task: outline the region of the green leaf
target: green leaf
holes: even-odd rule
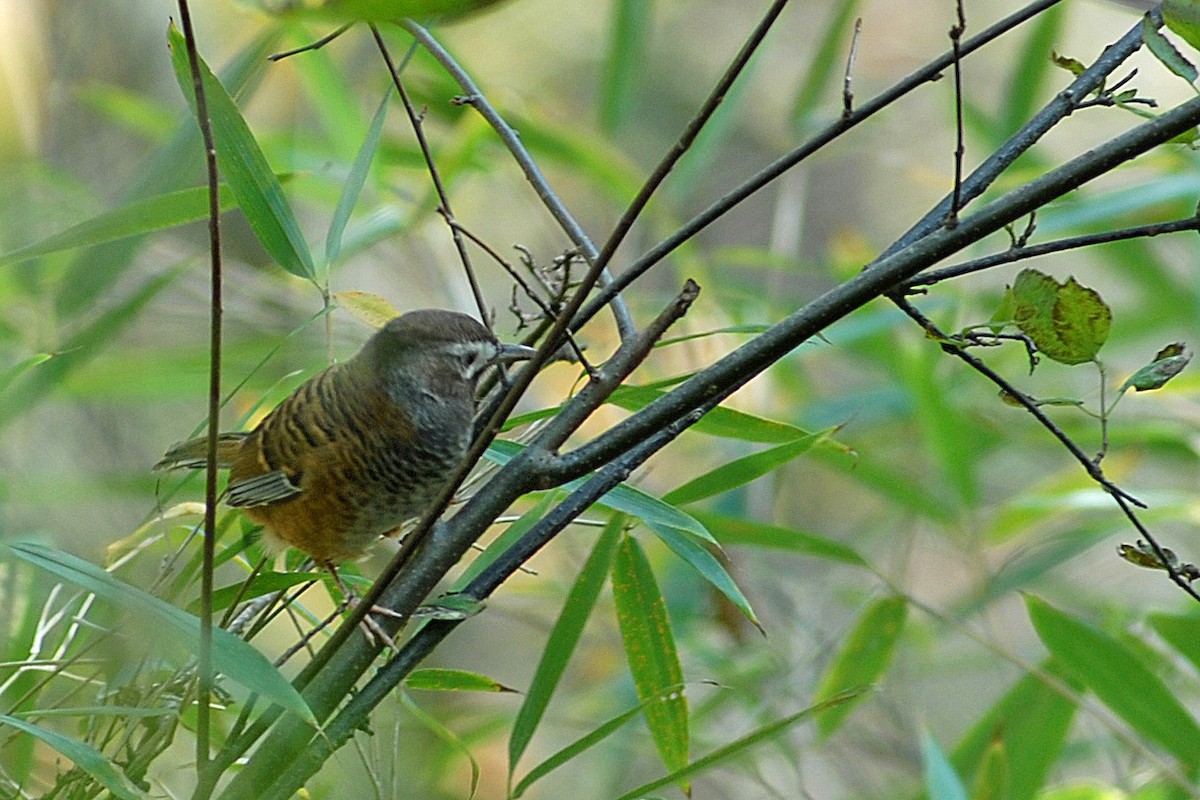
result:
[[[872,684],[882,675],[891,660],[895,646],[903,630],[908,605],[903,597],[896,596],[878,600],[868,606],[840,646],[818,682],[813,698],[820,700],[831,698],[852,687]],[[818,720],[818,728],[823,736],[828,736],[838,729],[855,704],[852,700],[829,711]]]
[[[1004,744],[1001,739],[996,738],[987,748],[972,787],[971,800],[1008,800],[1010,793],[1008,789],[1008,777],[1010,769]]]
[[[22,731],[38,739],[68,759],[91,776],[101,785],[121,800],[145,800],[150,796],[133,784],[118,767],[100,752],[88,744],[9,715],[0,715],[0,722]]]
[[[553,696],[595,604],[611,567],[617,547],[620,542],[624,516],[617,513],[610,521],[601,535],[575,581],[547,640],[525,698],[513,724],[508,746],[508,765],[510,780],[517,764],[524,753]],[[522,783],[533,781],[529,775]]]
[[[1188,765],[1200,764],[1200,726],[1156,675],[1149,670],[1137,656],[1118,640],[1031,595],[1026,600],[1029,615],[1042,642],[1075,678],[1094,692],[1100,700],[1144,737],[1158,744]]]
[[[690,763],[685,767],[661,778],[643,785],[621,796],[618,800],[641,800],[649,792],[675,783],[737,757],[744,751],[757,744],[772,739],[792,727],[859,697],[868,691],[868,687],[858,687],[821,702],[774,722],[769,723]]]
[[[44,363],[55,356],[51,353],[37,353],[27,357],[11,367],[0,372],[0,392],[2,392],[15,380],[22,374],[33,367],[38,365]]]
[[[673,505],[682,505],[721,493],[750,482],[787,464],[827,438],[837,427],[809,435],[773,448],[728,462],[674,489],[662,497],[663,501]]]
[[[1165,0],[1162,7],[1162,12],[1165,24],[1172,31],[1180,36],[1194,48],[1200,49],[1200,4],[1195,0]]]
[[[20,558],[119,606],[148,618],[164,635],[153,637],[151,644],[162,644],[163,653],[187,661],[194,657],[200,633],[200,619],[118,579],[92,564],[66,553],[33,543],[18,542],[2,546]],[[263,655],[241,639],[222,629],[216,627],[213,631],[213,662],[217,670],[250,690],[314,723],[315,719],[307,704],[297,691]]]
[[[719,405],[699,420],[690,430],[720,437],[752,442],[777,444],[789,442],[814,435],[809,431],[784,423],[759,417]],[[665,394],[664,390],[653,387],[624,385],[616,390],[608,401],[612,404],[629,411],[637,411]]]
[[[445,726],[440,720],[421,709],[406,692],[400,692],[399,695],[402,706],[423,726],[464,757],[470,765],[471,772],[469,800],[475,796],[481,771],[478,763],[470,750],[455,733]]]
[[[870,568],[869,563],[852,547],[817,535],[789,528],[770,525],[752,520],[701,512],[696,512],[695,517],[712,532],[723,546],[748,546],[774,549],[866,568]]]
[[[311,254],[282,188],[233,100],[201,59],[200,68],[221,174],[228,183],[248,222],[267,251],[278,264],[293,275],[311,280],[316,277]],[[168,41],[177,80],[194,113],[196,108],[191,74],[183,34],[172,23],[168,32]]]
[[[951,761],[961,776],[976,775],[975,784],[979,784],[985,772],[996,768],[988,759],[995,748],[1002,748],[1006,770],[1007,800],[1032,800],[1042,787],[1061,754],[1076,711],[1076,704],[1053,687],[1039,674],[1027,674],[1021,678],[975,722],[953,751]],[[1069,685],[1075,682],[1056,660],[1040,664],[1040,672]]]
[[[1095,291],[1079,284],[1072,278],[1060,285],[1053,277],[1031,269],[1024,269],[1017,277],[1012,288],[1014,303],[1014,318],[1020,329],[1030,337],[1040,351],[1053,360],[1069,365],[1093,361],[1107,338],[1111,322],[1111,311]]]
[[[645,716],[662,762],[670,772],[681,769],[688,764],[689,734],[688,710],[683,683],[683,677],[665,605],[644,552],[633,537],[626,535],[618,548],[612,570],[612,586],[617,616],[631,674],[640,700],[649,702],[645,708]],[[688,793],[686,783],[680,787]]]
[[[1185,657],[1198,669],[1200,669],[1200,615],[1177,615],[1162,613],[1151,613],[1148,617],[1148,621],[1158,635]]]
[[[346,181],[331,221],[325,244],[325,259],[328,264],[335,262],[340,254],[344,230],[363,187],[378,146],[392,90],[389,86],[373,118],[365,140],[359,150]]]
[[[59,385],[73,372],[94,357],[107,344],[136,320],[140,310],[155,297],[182,275],[186,263],[166,268],[151,276],[126,298],[102,311],[100,315],[62,343],[54,358],[44,361],[37,370],[29,372],[14,383],[0,400],[0,428],[35,406],[39,400]]]
[[[1152,362],[1142,367],[1122,384],[1120,391],[1132,388],[1138,391],[1158,390],[1183,370],[1190,361],[1192,355],[1183,342],[1175,342],[1163,348],[1157,353]]]
[[[652,0],[618,0],[612,6],[608,51],[605,59],[600,94],[600,120],[602,129],[610,134],[618,131],[633,112],[640,81],[647,58],[647,43],[650,39],[654,7]]]
[[[967,800],[966,790],[960,778],[936,741],[927,731],[923,729],[921,739],[921,750],[927,790],[930,800]]]
[[[700,574],[708,583],[725,597],[761,632],[765,633],[748,600],[741,591],[718,558],[710,550],[706,545],[695,538],[674,528],[647,523],[653,532],[677,555]]]
[[[512,693],[516,691],[487,676],[463,670],[430,668],[414,670],[404,681],[406,688],[435,691],[470,691],[496,693]]]
[[[212,601],[214,610],[223,610],[235,602],[244,602],[258,597],[305,583],[310,583],[320,579],[316,574],[303,572],[265,572],[254,576],[248,587],[245,581],[239,581],[217,589],[213,593]],[[192,613],[199,613],[201,600],[197,599],[187,605],[187,610]]]
[[[1151,23],[1149,15],[1145,15],[1141,23],[1141,31],[1144,42],[1151,53],[1170,71],[1193,85],[1200,75],[1194,65],[1183,56],[1165,36]],[[1169,21],[1168,27],[1174,29]]]
[[[0,256],[0,267],[60,251],[92,246],[125,238],[167,229],[205,218],[208,212],[208,193],[205,187],[176,191],[129,203],[116,209],[98,215],[44,239]],[[228,186],[222,184],[219,188],[219,201],[223,212],[236,205]]]
[[[593,730],[556,752],[533,768],[517,783],[512,792],[512,798],[521,797],[533,783],[597,744],[621,728],[629,721],[637,717],[651,701],[642,702],[602,724]]]

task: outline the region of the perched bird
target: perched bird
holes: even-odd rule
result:
[[[442,310],[418,310],[390,319],[351,360],[330,366],[298,387],[252,431],[220,434],[217,465],[231,469],[225,501],[264,525],[268,545],[296,547],[333,572],[335,563],[359,558],[379,537],[395,534],[404,521],[420,514],[435,497],[470,445],[477,379],[490,366],[529,358],[533,352],[529,347],[501,344],[485,326],[463,314]],[[171,446],[155,470],[204,467],[208,440],[202,437]]]

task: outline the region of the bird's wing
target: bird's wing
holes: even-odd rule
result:
[[[300,487],[283,470],[276,470],[267,473],[230,482],[226,495],[227,505],[235,507],[251,507],[264,505],[288,499],[302,493]]]

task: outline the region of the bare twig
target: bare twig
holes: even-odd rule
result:
[[[220,226],[219,181],[216,152],[193,27],[187,0],[178,0],[181,24],[192,80],[197,121],[204,144],[209,206],[208,215],[210,262],[210,358],[206,468],[205,513],[201,578],[200,639],[198,650],[198,670],[196,737],[196,761],[201,773],[210,765],[211,703],[214,681],[212,657],[213,591],[217,494],[217,456],[221,406],[222,274]]]
[[[956,0],[957,21],[950,29],[949,34],[952,45],[955,105],[956,147],[954,154],[954,181],[951,205],[946,218],[946,225],[952,227],[957,224],[958,213],[962,207],[962,192],[963,160],[965,156],[963,107],[963,98],[961,38],[966,29],[965,10],[962,0]]]
[[[855,22],[843,80],[843,103],[842,120],[848,120],[853,114],[853,101],[852,76],[857,57],[857,52],[862,30],[862,20],[860,16]]]
[[[428,30],[411,20],[404,20],[401,24],[442,66],[465,92],[460,102],[469,103],[491,126],[512,154],[540,199],[573,243],[578,247],[589,262],[594,262],[599,255],[595,245],[556,194],[522,143],[518,134],[493,107],[470,76]],[[622,297],[612,301],[612,310],[621,336],[631,335],[635,327],[627,306]],[[599,272],[598,277],[605,285],[612,279],[606,272]]]
[[[952,63],[953,55],[947,52],[857,108],[848,119],[839,118],[808,140],[777,159],[702,211],[640,257],[624,270],[611,285],[603,287],[588,303],[574,321],[572,327],[577,330],[597,313],[614,296],[684,243],[756,192],[849,130],[890,105],[919,86],[939,79],[944,69]],[[1057,0],[1036,0],[1027,6],[965,41],[961,49],[961,56],[966,56],[1061,1]],[[939,225],[946,213],[944,208],[936,212]]]
[[[942,268],[925,271],[904,282],[899,288],[909,291],[919,287],[927,287],[945,280],[1044,255],[1106,243],[1178,232],[1200,230],[1200,217],[1193,217],[1065,238],[1033,245],[1020,244],[1002,252]]]
[[[376,25],[370,24],[371,32],[406,111],[424,159],[440,205],[439,211],[447,222],[457,251],[483,323],[490,328],[492,321],[488,306],[478,282],[463,238],[455,223],[448,196],[437,168],[423,128],[422,115],[417,113],[404,87],[395,63]]]

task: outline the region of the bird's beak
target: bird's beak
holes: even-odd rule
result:
[[[537,352],[534,348],[522,345],[512,344],[501,344],[496,356],[489,363],[493,365],[502,364],[506,364],[530,359]]]

